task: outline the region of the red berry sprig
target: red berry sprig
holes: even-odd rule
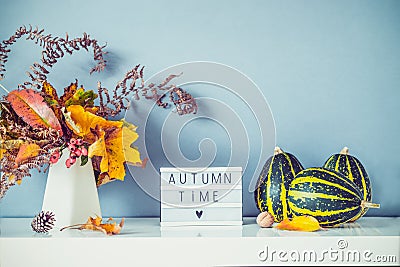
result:
[[[61,154],[60,155],[60,151],[58,148],[52,152],[50,156],[50,163],[53,164],[57,163],[60,158]]]
[[[87,148],[84,145],[84,143],[82,139],[79,139],[71,138],[68,144],[68,148],[70,151],[70,155],[65,164],[66,164],[67,168],[69,168],[76,163],[77,158],[81,157],[82,156],[87,156],[88,154]]]

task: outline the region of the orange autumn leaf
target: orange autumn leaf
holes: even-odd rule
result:
[[[71,83],[69,86],[64,89],[64,93],[61,97],[60,99],[63,105],[64,103],[74,95],[77,89],[78,85],[77,81],[76,79],[75,83]]]
[[[86,230],[99,231],[103,232],[104,234],[111,235],[119,234],[121,231],[124,224],[125,219],[123,217],[118,225],[117,222],[116,222],[111,218],[110,217],[106,223],[102,223],[102,218],[98,216],[94,217],[96,218],[89,217],[86,223],[82,224],[75,225],[63,227],[63,228],[59,230],[62,231],[69,228],[82,230]],[[74,228],[72,227],[77,227],[75,226],[79,226],[78,228]]]
[[[120,223],[118,224],[114,221],[112,219],[110,223],[101,224],[100,227],[105,230],[106,234],[110,235],[119,234],[121,231],[124,224],[124,218],[122,218]]]
[[[292,219],[287,218],[280,222],[276,227],[277,229],[282,230],[302,231],[311,232],[316,231],[321,229],[319,223],[315,218],[311,216],[304,215],[302,216],[297,216]]]
[[[95,216],[97,217],[92,218],[94,217],[89,217],[87,223],[85,224],[90,224],[98,226],[101,224],[102,220],[102,218],[97,215]]]
[[[16,90],[9,93],[6,98],[10,103],[17,115],[21,117],[27,124],[34,128],[38,127],[43,128],[52,128],[58,131],[62,136],[62,131],[61,126],[57,118],[52,109],[48,107],[40,93],[34,90],[30,89],[25,89],[21,90]]]
[[[44,96],[44,98],[53,111],[58,120],[61,121],[62,119],[62,114],[60,109],[59,100],[56,89],[49,83],[46,81],[44,81],[42,85],[42,90],[41,90]]]
[[[0,160],[4,157],[2,156],[6,154],[4,153],[8,150],[2,148],[1,146],[0,149]]]
[[[49,97],[52,99],[50,100],[57,101],[58,104],[58,102],[59,100],[56,89],[49,83],[46,81],[44,81],[42,85],[42,93],[43,93]]]
[[[40,150],[40,148],[37,144],[31,143],[25,143],[20,146],[17,156],[15,160],[16,164],[19,164],[24,161],[30,158],[35,157],[39,154]]]

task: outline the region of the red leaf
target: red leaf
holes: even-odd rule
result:
[[[17,90],[10,92],[6,98],[11,104],[15,112],[28,124],[33,127],[38,127],[51,128],[55,129],[59,131],[60,135],[62,134],[61,126],[54,113],[47,105],[44,101],[43,97],[37,92],[31,89],[25,89],[23,90]]]

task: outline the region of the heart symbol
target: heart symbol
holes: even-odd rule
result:
[[[196,214],[199,219],[200,219],[203,213],[202,209],[201,211],[196,211]]]

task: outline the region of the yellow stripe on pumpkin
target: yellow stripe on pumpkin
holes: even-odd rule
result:
[[[280,164],[281,178],[282,179],[281,184],[280,200],[282,205],[283,213],[283,219],[286,219],[288,214],[288,210],[286,197],[287,191],[285,187],[285,183],[284,178],[285,178],[284,173],[282,168],[282,164]],[[289,162],[290,164],[290,161]],[[293,171],[293,168],[292,169]]]
[[[352,184],[354,183],[349,182],[347,178],[339,175],[338,174],[337,172],[334,172],[327,169],[324,169],[323,172],[330,174],[330,175],[342,180],[343,181],[349,185],[349,186],[354,187]],[[313,170],[317,171],[322,172],[320,168],[309,168],[309,170]]]
[[[359,165],[355,159],[354,161],[355,163],[361,176],[362,187],[363,191],[363,200],[368,201],[367,198],[367,187],[366,185],[365,178],[361,169]]]
[[[328,216],[337,215],[337,214],[349,212],[360,208],[360,206],[356,206],[349,208],[338,210],[323,211],[319,210],[314,211],[307,209],[300,208],[296,206],[292,203],[290,201],[289,205],[290,209],[291,209],[297,213],[299,214],[303,214],[315,216]]]
[[[354,201],[354,199],[339,197],[335,195],[331,195],[322,193],[315,193],[299,191],[294,190],[290,190],[288,194],[290,196],[296,198],[313,198],[311,199],[320,198],[326,199],[339,200]]]
[[[308,176],[304,177],[299,177],[292,181],[291,186],[302,183],[307,182],[314,183],[312,182],[324,184],[334,187],[336,187],[349,193],[359,198],[359,196],[355,193],[347,188],[344,187],[336,183],[334,183],[318,178],[311,176]]]
[[[338,172],[339,172],[339,164],[341,156],[342,155],[338,155],[338,157],[335,165],[335,169],[334,170]]]
[[[346,155],[346,165],[348,172],[348,178],[352,181],[354,182],[354,177],[351,169],[351,165],[349,159],[348,155],[347,157]]]
[[[275,156],[271,160],[271,162],[268,173],[267,180],[266,192],[267,208],[268,212],[275,218],[274,210],[272,204],[270,195],[271,193],[270,188],[271,190],[271,182],[272,168]]]

